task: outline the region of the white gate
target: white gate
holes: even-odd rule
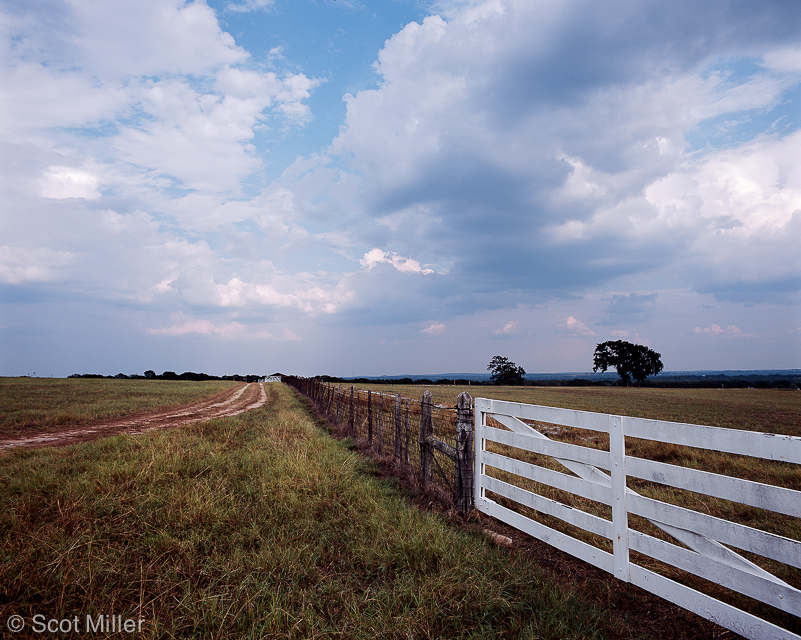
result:
[[[639,495],[626,486],[628,476],[801,518],[801,491],[774,486],[625,455],[625,437],[631,437],[801,465],[801,438],[579,411],[479,398],[475,399],[475,508],[547,543],[748,638],[761,640],[769,638],[801,640],[801,636],[629,561],[630,549],[731,589],[801,618],[801,591],[724,546],[728,545],[801,569],[801,542]],[[611,521],[535,493],[488,474],[491,468],[611,506]],[[488,497],[487,491],[611,540],[613,554],[534,520]],[[609,433],[609,451],[552,440],[522,420]],[[575,475],[570,475],[488,450],[489,442],[552,457]],[[678,546],[628,527],[629,514],[640,515],[686,546]],[[507,429],[489,426],[490,417]]]

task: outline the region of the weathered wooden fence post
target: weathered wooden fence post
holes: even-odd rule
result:
[[[341,398],[342,400],[341,387],[340,383],[337,387],[337,399],[336,420],[336,424],[339,425],[340,420]]]
[[[329,387],[328,404],[327,402],[326,413],[327,417],[330,417],[331,405],[332,400],[334,395],[334,388],[332,382]]]
[[[466,392],[461,392],[457,398],[456,457],[455,485],[457,494],[457,510],[466,515],[472,506],[473,492],[473,417],[472,397]]]
[[[372,398],[372,394],[371,390],[368,390],[368,440],[368,444],[372,446],[373,438],[373,417]]]
[[[354,388],[351,384],[350,393],[350,408],[349,427],[349,431],[352,435],[354,432]]]
[[[402,436],[401,405],[401,394],[397,392],[395,400],[395,431],[394,454],[394,459],[401,462],[402,456]]]
[[[429,443],[428,438],[433,435],[433,400],[430,391],[426,390],[421,399],[421,409],[419,441],[420,449],[420,466],[421,482],[425,486],[433,476],[433,449]]]

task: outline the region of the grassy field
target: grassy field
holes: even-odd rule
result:
[[[398,393],[410,398],[419,398],[425,389],[431,390],[435,403],[454,407],[459,393],[466,390],[472,396],[598,412],[680,422],[801,436],[801,392],[796,390],[712,389],[674,389],[623,387],[526,387],[433,385],[435,386],[367,384],[359,388]]]
[[[237,383],[226,381],[208,381],[202,382],[143,380],[88,379],[0,378],[0,435],[8,437],[35,431],[49,430],[88,424],[99,420],[120,417],[134,413],[149,412],[181,405],[222,391]]]
[[[242,415],[138,436],[117,436],[78,446],[0,453],[0,621],[4,628],[11,615],[21,616],[27,627],[13,637],[44,637],[33,628],[54,619],[63,632],[45,637],[85,636],[86,615],[96,624],[102,615],[143,622],[138,638],[577,638],[627,637],[629,633],[586,602],[580,592],[555,588],[531,562],[491,545],[482,534],[451,527],[443,517],[411,509],[405,491],[393,480],[377,477],[376,466],[323,432],[290,389],[274,383],[266,406]],[[123,633],[98,637],[133,637]]]

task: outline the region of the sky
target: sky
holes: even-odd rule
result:
[[[484,372],[493,355],[505,356],[529,372],[590,371],[596,344],[621,338],[659,351],[666,370],[801,369],[801,2],[788,1],[532,0],[0,0],[0,376],[188,371],[216,374],[383,375]]]

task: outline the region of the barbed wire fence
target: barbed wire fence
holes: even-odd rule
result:
[[[454,508],[462,514],[467,514],[473,506],[473,408],[471,396],[465,391],[458,396],[456,409],[433,404],[431,392],[425,391],[419,401],[396,394],[357,389],[353,386],[328,383],[316,378],[285,376],[281,380],[307,397],[322,417],[332,425],[338,434],[352,438],[371,456],[389,463],[398,475],[414,478],[424,492],[439,499],[445,506]]]

